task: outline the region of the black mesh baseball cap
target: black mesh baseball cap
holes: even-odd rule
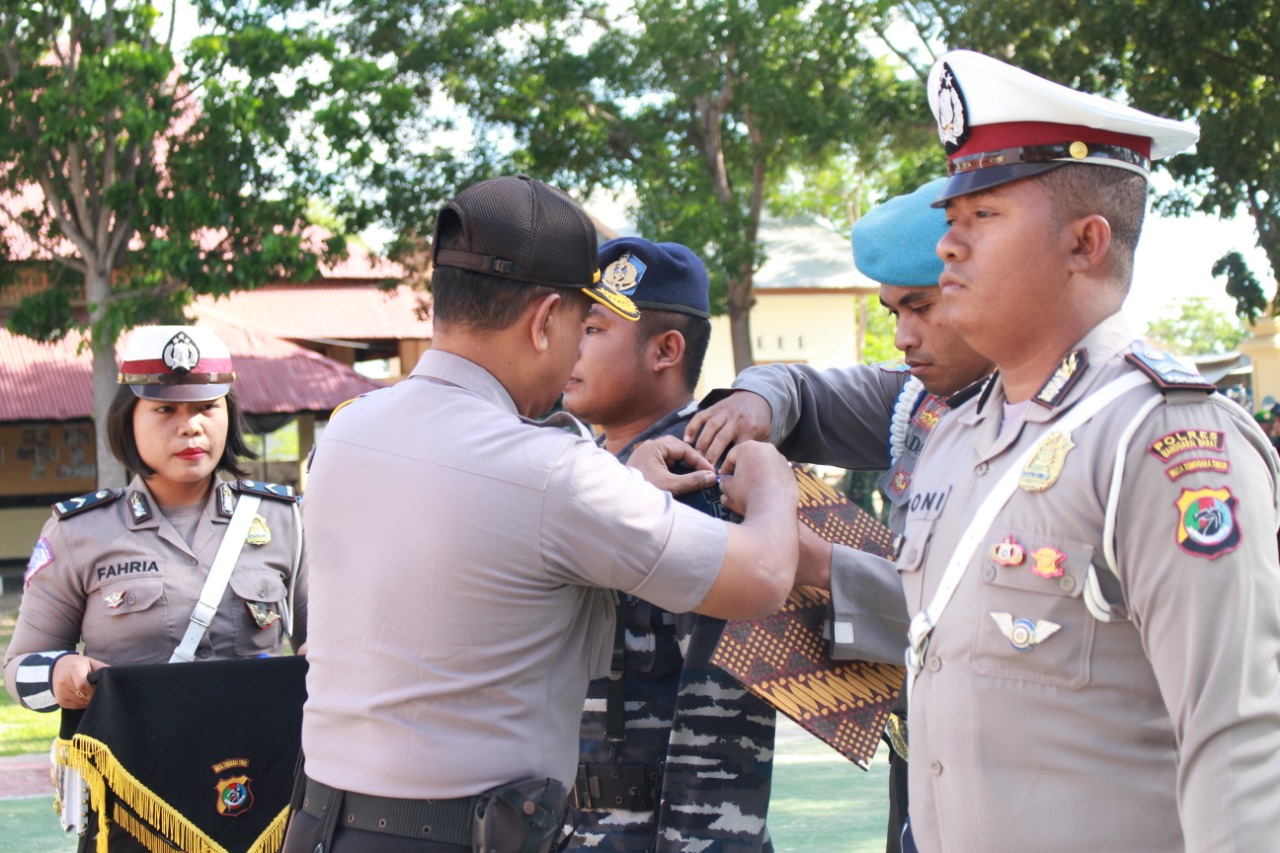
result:
[[[602,282],[597,261],[597,238],[595,226],[579,205],[564,192],[524,175],[491,178],[466,188],[445,205],[438,216],[433,249],[433,262],[436,266],[458,268],[512,280],[554,287],[577,288],[626,319],[637,320],[640,313],[630,299]],[[441,248],[441,226],[455,227],[450,220],[456,218],[456,238],[450,248]]]

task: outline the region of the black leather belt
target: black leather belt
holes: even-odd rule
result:
[[[477,797],[434,800],[389,798],[337,790],[307,777],[305,784],[302,811],[322,821],[328,808],[339,808],[336,825],[360,830],[440,843],[471,847],[473,840],[473,818]]]
[[[575,806],[580,809],[624,809],[638,811],[649,811],[655,808],[654,794],[658,785],[659,772],[657,767],[644,764],[619,762],[603,764],[579,764],[573,794]]]

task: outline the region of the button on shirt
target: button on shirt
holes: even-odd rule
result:
[[[727,537],[723,523],[675,502],[586,438],[521,418],[503,385],[478,365],[442,351],[424,355],[409,379],[346,405],[330,424],[316,450],[303,506],[313,578],[307,702],[302,732],[309,777],[344,790],[398,798],[466,797],[511,780],[551,776],[571,786],[576,770],[578,729],[588,678],[606,674],[615,612],[610,587],[636,595],[677,613],[701,603],[723,562]]]

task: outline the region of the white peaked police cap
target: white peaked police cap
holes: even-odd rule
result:
[[[1148,175],[1151,161],[1183,151],[1196,143],[1200,129],[1192,122],[1176,121],[1155,116],[1099,96],[1085,93],[1049,81],[1014,66],[973,51],[955,50],[941,56],[931,69],[927,85],[928,97],[947,156],[950,179],[935,204],[962,195],[1035,175],[1071,162],[1110,166]]]
[[[124,350],[117,380],[119,384],[128,385],[139,398],[177,402],[195,402],[217,399],[227,395],[235,374],[228,347],[212,330],[198,326],[140,326],[132,331]]]

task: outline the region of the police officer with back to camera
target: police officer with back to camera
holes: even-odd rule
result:
[[[109,408],[106,426],[111,452],[135,475],[126,489],[104,490],[56,503],[28,562],[21,608],[5,661],[5,687],[19,704],[36,711],[86,708],[94,693],[91,672],[112,665],[251,658],[280,652],[286,635],[296,650],[306,641],[307,589],[296,497],[292,488],[244,479],[224,483],[216,475],[223,471],[244,477],[241,460],[254,457],[244,440],[244,424],[232,388],[235,373],[228,347],[210,329],[199,326],[142,326],[131,332],[120,366],[119,389]],[[97,826],[70,801],[62,803],[63,826],[81,831]],[[143,849],[116,824],[109,837],[111,850]],[[82,843],[91,845],[95,832],[89,832]]]
[[[609,677],[591,682],[582,723],[576,797],[583,816],[569,849],[682,851],[694,846],[728,852],[772,850],[765,819],[769,802],[774,736],[774,711],[709,660],[725,622],[697,614],[674,614],[633,595],[621,595]],[[704,264],[689,248],[673,242],[656,243],[637,237],[621,237],[603,245],[598,256],[603,278],[636,304],[640,321],[631,323],[598,305],[589,309],[577,364],[564,391],[564,409],[601,429],[599,443],[625,464],[639,443],[663,435],[680,437],[697,408],[693,398],[710,337],[709,280]],[[679,500],[713,517],[728,518],[715,485],[680,495]]]
[[[951,226],[937,247],[945,266],[940,283],[948,319],[969,344],[998,365],[994,380],[938,424],[917,467],[898,568],[911,614],[910,826],[921,851],[1275,851],[1280,803],[1280,566],[1276,552],[1278,459],[1253,419],[1190,368],[1137,342],[1121,315],[1144,211],[1149,161],[1192,145],[1197,129],[1054,84],[981,54],[957,50],[940,57],[929,77],[929,97],[948,156],[951,179],[939,197]]]
[[[681,504],[603,451],[571,416],[533,421],[556,402],[576,362],[583,321],[594,302],[634,320],[632,302],[599,280],[595,228],[583,211],[561,191],[520,175],[483,181],[462,191],[439,214],[433,247],[435,339],[407,380],[354,401],[333,418],[315,452],[303,512],[315,533],[307,700],[303,723],[304,766],[285,850],[550,850],[563,837],[568,790],[576,776],[578,731],[588,679],[608,673],[615,612],[612,588],[676,612],[692,610],[727,619],[762,615],[780,607],[793,582],[797,556],[796,485],[785,460],[767,444],[742,444],[725,462],[724,503],[746,520],[730,525]],[[705,487],[716,479],[710,464],[674,440],[660,439],[637,448],[629,462],[661,485],[684,490]],[[692,462],[693,472],[676,477],[667,465]]]
[[[895,346],[904,354],[904,362],[821,370],[798,364],[761,365],[745,369],[733,382],[733,392],[698,413],[687,430],[708,455],[733,442],[753,438],[772,441],[791,459],[854,469],[884,469],[879,485],[890,506],[888,527],[900,534],[907,512],[914,470],[928,438],[943,417],[993,369],[990,361],[970,348],[946,322],[937,283],[943,267],[934,247],[947,228],[945,213],[931,205],[947,181],[943,177],[873,208],[854,225],[850,236],[857,270],[880,284],[880,302],[895,318]],[[907,619],[899,582],[891,560],[802,536],[801,569],[812,561],[829,572],[832,597],[829,617],[832,657],[900,664],[906,647]],[[907,810],[907,747],[904,694],[885,732],[890,751],[890,804],[886,848],[891,853],[898,851]]]

